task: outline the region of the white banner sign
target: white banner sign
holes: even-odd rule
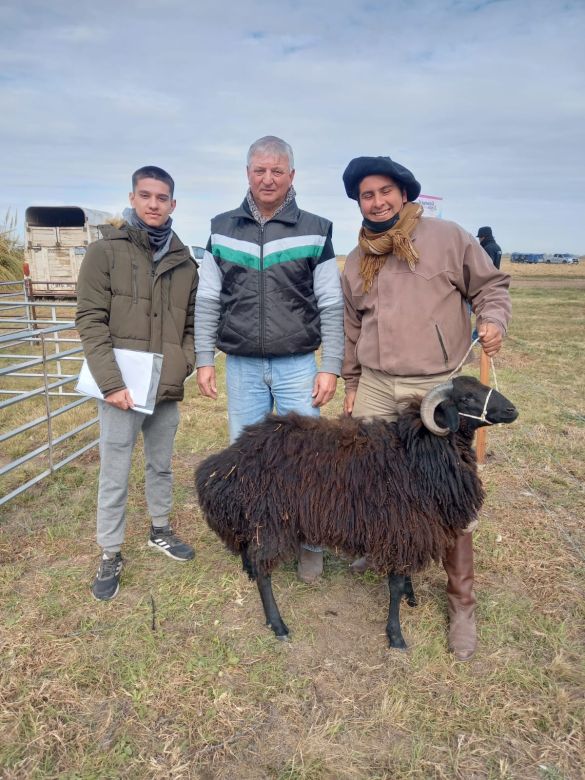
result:
[[[442,216],[442,207],[443,199],[440,197],[421,194],[416,201],[422,205],[424,209],[423,216],[441,218]]]

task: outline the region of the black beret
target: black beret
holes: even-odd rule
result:
[[[410,170],[395,162],[390,157],[382,156],[373,157],[369,156],[363,156],[352,159],[343,173],[343,181],[348,197],[355,200],[359,200],[359,184],[368,175],[382,175],[390,177],[402,186],[406,191],[408,201],[414,201],[420,195],[421,186]]]

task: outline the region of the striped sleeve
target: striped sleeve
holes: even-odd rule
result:
[[[321,325],[321,371],[340,375],[342,366],[344,345],[343,322],[343,298],[340,281],[340,276],[335,255],[317,265],[313,273],[313,288],[319,310]]]
[[[220,295],[222,283],[221,273],[211,253],[206,249],[199,270],[199,285],[197,291],[195,307],[195,341],[196,367],[214,365],[214,357],[221,311],[220,300]]]

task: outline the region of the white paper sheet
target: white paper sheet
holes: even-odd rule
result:
[[[125,385],[130,392],[134,402],[134,410],[148,414],[152,414],[156,398],[156,392],[160,378],[163,356],[157,353],[142,352],[133,350],[114,348],[114,355],[120,369]],[[82,365],[76,388],[78,392],[103,400],[103,396],[91,373],[86,358]]]

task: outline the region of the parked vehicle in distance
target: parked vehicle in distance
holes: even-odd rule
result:
[[[190,245],[191,254],[196,263],[197,266],[199,266],[204,256],[205,251],[204,247],[194,245]]]
[[[513,252],[510,257],[511,263],[525,263],[532,264],[541,263],[545,261],[545,255],[541,253],[523,253]]]
[[[545,262],[555,264],[579,264],[579,258],[573,254],[567,253],[555,253],[551,254],[545,254]]]

